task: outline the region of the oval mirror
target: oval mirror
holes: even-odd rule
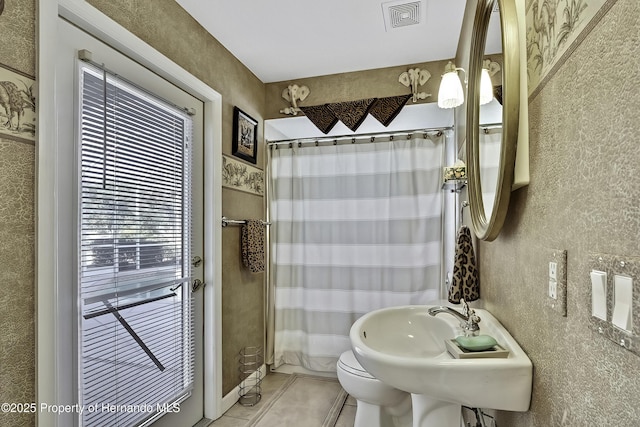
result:
[[[469,202],[473,227],[479,239],[491,241],[497,237],[506,218],[513,181],[519,121],[520,93],[520,58],[518,33],[518,21],[515,0],[480,0],[477,5],[470,49],[466,149],[469,184]],[[502,66],[492,58],[496,59],[502,58]],[[486,97],[487,91],[495,96]],[[487,90],[488,84],[493,88]]]

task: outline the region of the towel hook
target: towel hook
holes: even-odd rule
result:
[[[463,217],[463,212],[464,208],[468,207],[470,205],[468,201],[462,201],[461,205],[460,214],[461,221]]]

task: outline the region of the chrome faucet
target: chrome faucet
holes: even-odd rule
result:
[[[464,299],[461,299],[462,309],[462,313],[449,307],[442,306],[432,307],[428,309],[428,313],[433,316],[435,316],[440,313],[448,313],[460,319],[460,327],[464,330],[465,335],[470,336],[477,335],[480,329],[478,324],[481,320],[479,316],[476,315],[474,310],[470,308]]]

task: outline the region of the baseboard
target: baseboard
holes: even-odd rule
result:
[[[337,372],[323,372],[310,370],[300,366],[284,364],[275,369],[271,367],[270,372],[288,374],[302,374],[316,376],[332,378],[337,378]]]
[[[239,399],[240,383],[234,389],[223,397],[222,402],[222,412],[223,414],[229,410],[230,408],[234,406]],[[264,378],[266,374],[266,367],[263,363],[259,370],[261,377]],[[249,378],[257,376],[259,372],[254,372]]]

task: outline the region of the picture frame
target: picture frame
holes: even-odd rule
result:
[[[20,142],[24,142],[34,144],[36,131],[36,103],[34,86],[35,84],[35,77],[26,74],[4,64],[0,63],[0,138],[8,139]]]
[[[237,107],[234,107],[233,132],[232,154],[237,157],[254,164],[257,164],[257,128],[258,122],[243,111]]]
[[[230,156],[223,155],[222,182],[222,186],[228,188],[245,192],[260,196],[264,196],[265,192],[265,176],[264,172],[258,168],[237,160]]]

